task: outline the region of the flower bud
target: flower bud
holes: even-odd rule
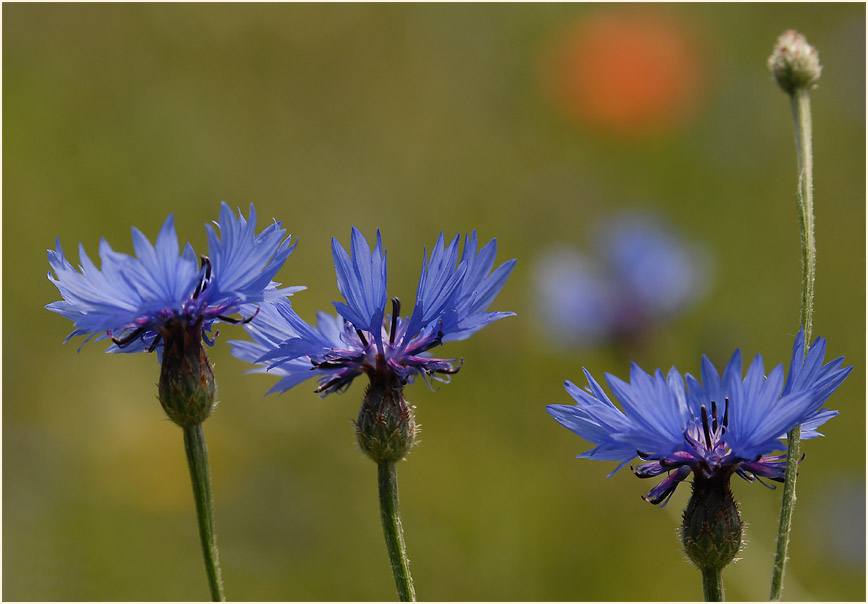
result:
[[[729,486],[729,474],[713,475],[709,478],[704,478],[695,473],[693,484],[693,493],[683,514],[682,541],[688,556],[700,569],[713,569],[720,570],[733,560],[741,547],[741,540],[743,524]]]
[[[162,354],[162,365],[159,383],[159,401],[170,420],[182,427],[199,425],[209,416],[216,404],[216,384],[212,368],[204,349],[201,334],[201,321],[192,324],[179,320],[168,322],[159,329],[164,342]]]
[[[804,88],[808,89],[816,87],[822,69],[816,49],[806,42],[806,38],[794,30],[788,30],[778,38],[773,52],[768,61],[768,65],[778,85],[786,92],[792,95],[799,89]]]
[[[415,442],[418,428],[415,422],[414,409],[403,397],[403,386],[397,379],[379,375],[371,375],[371,381],[365,393],[363,402],[355,425],[358,443],[363,451],[376,463],[400,461],[407,455]]]

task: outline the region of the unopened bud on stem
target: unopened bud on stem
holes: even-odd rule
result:
[[[768,64],[777,83],[784,91],[791,95],[800,89],[810,89],[816,87],[822,70],[816,49],[807,42],[804,36],[793,30],[788,30],[778,38]]]

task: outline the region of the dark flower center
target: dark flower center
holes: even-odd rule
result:
[[[209,257],[203,254],[200,258],[200,274],[198,282],[190,298],[184,303],[182,313],[168,309],[158,312],[156,320],[144,318],[137,320],[138,326],[127,334],[119,338],[114,337],[111,331],[107,332],[114,344],[122,349],[140,338],[144,339],[155,332],[153,340],[148,347],[147,352],[153,352],[164,338],[163,327],[175,321],[191,325],[195,324],[202,325],[207,305],[205,301],[195,302],[211,283],[212,277],[212,265]],[[212,310],[209,316],[233,324],[246,324],[253,320],[259,313],[259,306],[250,317],[233,318],[220,312],[230,308],[232,304],[222,304]],[[203,331],[203,336],[209,344],[213,345],[213,341],[207,339]]]

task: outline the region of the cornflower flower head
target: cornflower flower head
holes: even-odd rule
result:
[[[668,475],[642,499],[654,504],[665,505],[679,484],[693,473],[695,479],[706,480],[716,477],[728,480],[733,473],[749,481],[765,478],[782,483],[786,461],[786,454],[770,455],[775,451],[786,450],[785,433],[797,425],[803,425],[803,438],[822,436],[816,429],[839,412],[822,408],[825,402],[851,372],[852,367],[842,367],[843,356],[824,364],[826,340],[818,337],[805,359],[803,334],[801,330],[795,340],[789,375],[785,382],[783,366],[779,364],[766,376],[761,356],[757,355],[742,380],[742,355],[737,349],[721,375],[707,357],[702,358],[700,380],[689,374],[683,377],[673,366],[665,376],[659,368],[653,376],[632,363],[629,384],[608,373],[605,379],[624,411],[619,410],[587,370],[588,389],[582,390],[568,380],[564,386],[577,405],[548,405],[547,410],[559,423],[596,446],[577,457],[620,462],[613,474],[637,457],[646,462],[632,469],[640,479]]]
[[[786,449],[786,433],[797,425],[805,425],[805,439],[822,435],[816,429],[838,413],[821,407],[853,369],[842,367],[843,356],[824,364],[826,341],[818,337],[805,358],[803,329],[795,339],[789,374],[785,382],[783,366],[779,364],[766,376],[761,355],[757,355],[742,380],[742,357],[737,349],[721,375],[705,355],[701,365],[701,381],[689,374],[683,377],[673,366],[665,377],[659,368],[653,376],[632,364],[629,384],[607,373],[605,379],[624,411],[618,409],[586,369],[588,388],[583,391],[567,380],[566,389],[577,405],[548,405],[547,410],[559,423],[596,446],[578,457],[620,462],[615,473],[637,456],[645,462],[631,469],[640,479],[668,475],[644,497],[647,502],[664,506],[681,482],[693,474],[692,493],[683,516],[681,535],[686,554],[703,572],[704,577],[717,574],[734,559],[741,547],[743,524],[729,484],[734,473],[748,481],[767,479],[784,483],[787,455],[772,453]]]
[[[338,287],[344,301],[334,303],[338,314],[318,313],[316,326],[311,326],[297,315],[286,299],[262,306],[259,321],[245,326],[251,341],[231,341],[233,355],[258,366],[251,371],[275,373],[281,378],[269,392],[283,392],[316,375],[320,380],[316,392],[323,396],[346,389],[362,373],[370,378],[354,427],[360,448],[378,467],[378,489],[382,526],[399,600],[416,601],[400,516],[396,464],[410,452],[418,432],[414,408],[404,397],[404,386],[418,376],[446,381],[461,368],[455,359],[430,357],[429,351],[446,341],[463,340],[490,323],[515,313],[487,311],[512,271],[516,260],[510,260],[493,270],[496,253],[496,240],[492,240],[477,251],[477,232],[467,234],[459,261],[459,235],[447,245],[441,232],[430,254],[424,251],[414,306],[410,316],[402,316],[399,298],[391,298],[391,314],[386,313],[388,300],[386,259],[379,230],[373,249],[359,230],[352,227],[350,253],[333,237],[332,248]]]
[[[496,240],[492,240],[478,251],[476,231],[467,236],[462,256],[458,263],[458,235],[447,246],[441,233],[429,256],[424,255],[415,304],[410,316],[400,316],[401,304],[398,298],[391,298],[391,314],[387,315],[386,260],[379,231],[375,247],[371,249],[361,232],[352,228],[351,257],[335,238],[332,245],[338,288],[346,301],[333,303],[339,313],[334,316],[320,311],[316,327],[311,326],[297,315],[286,299],[262,308],[259,322],[245,326],[254,341],[232,341],[233,352],[238,358],[263,365],[261,370],[279,374],[284,378],[269,392],[284,391],[314,376],[321,380],[316,392],[326,395],[345,388],[359,375],[391,374],[402,386],[418,375],[437,378],[457,373],[456,360],[431,357],[424,353],[445,342],[465,339],[488,324],[515,313],[485,311],[505,284],[516,260],[505,262],[492,272],[496,251]]]
[[[46,308],[73,321],[75,328],[65,340],[81,335],[87,336],[85,341],[111,338],[114,344],[108,348],[109,352],[131,352],[152,351],[163,346],[162,331],[173,321],[200,325],[203,337],[210,343],[207,333],[216,321],[240,322],[229,315],[237,314],[242,304],[257,304],[290,294],[304,287],[280,288],[272,279],[294,249],[279,222],[275,222],[256,235],[256,213],[251,203],[248,221],[240,214],[236,217],[224,201],[216,228],[206,224],[210,255],[198,258],[189,243],[180,251],[172,214],[165,220],[154,246],[136,227],[131,228],[135,257],[114,251],[104,238],[100,243],[101,269],[96,267],[80,244],[78,270],[68,261],[58,238],[55,250],[48,250],[49,264],[54,273],[49,272],[48,278],[59,290],[64,300],[48,304]]]
[[[606,219],[596,229],[593,249],[589,254],[564,245],[551,248],[537,262],[536,279],[537,303],[540,319],[550,336],[565,345],[587,347],[603,343],[636,340],[652,325],[666,322],[687,309],[707,292],[709,261],[705,250],[686,241],[658,216],[643,212],[632,212]]]
[[[347,388],[355,378],[364,373],[371,379],[366,400],[395,396],[395,421],[406,427],[408,410],[399,392],[418,375],[445,381],[461,368],[457,360],[429,356],[427,352],[445,342],[465,339],[491,322],[515,314],[510,312],[490,312],[486,310],[504,285],[516,262],[511,260],[492,270],[496,254],[496,240],[492,240],[477,251],[477,236],[475,231],[466,236],[459,262],[459,235],[447,245],[442,232],[429,255],[425,251],[413,311],[409,316],[401,316],[401,302],[396,298],[391,298],[391,314],[385,313],[388,299],[386,260],[379,231],[373,249],[359,230],[352,228],[350,254],[333,238],[332,247],[338,287],[345,301],[333,303],[339,313],[335,316],[320,312],[315,328],[300,318],[285,299],[261,308],[260,321],[244,326],[253,341],[231,341],[235,357],[260,365],[255,371],[276,373],[282,379],[268,392],[283,392],[314,376],[320,378],[316,392],[323,396]],[[366,408],[364,404],[358,425],[362,426]],[[378,401],[377,413],[383,412]]]
[[[201,343],[214,344],[208,334],[215,322],[246,323],[254,317],[257,305],[291,294],[304,287],[279,288],[273,278],[295,247],[278,221],[256,234],[256,213],[251,203],[248,221],[239,210],[237,218],[227,204],[223,202],[216,228],[206,224],[210,255],[198,258],[189,243],[180,251],[172,214],[166,219],[153,245],[137,228],[131,228],[135,257],[114,251],[104,238],[100,244],[101,267],[97,268],[79,244],[80,265],[77,269],[68,261],[58,238],[55,250],[48,250],[49,279],[59,290],[63,299],[45,307],[73,321],[74,328],[65,341],[75,336],[86,336],[84,342],[111,339],[107,352],[158,352],[163,368],[160,382],[161,402],[172,420],[183,423],[202,421],[209,414],[216,388],[210,366]],[[243,306],[252,310],[249,317],[235,318]]]
[[[135,257],[114,251],[104,238],[100,244],[101,268],[96,267],[79,244],[80,265],[77,271],[67,260],[58,238],[55,250],[48,250],[49,280],[57,286],[63,299],[45,307],[73,321],[75,330],[65,339],[81,335],[88,341],[112,338],[107,352],[157,352],[161,365],[157,396],[168,418],[182,429],[192,485],[203,554],[212,601],[225,601],[216,541],[209,459],[202,425],[216,406],[217,384],[203,342],[214,345],[208,334],[215,322],[248,323],[254,319],[258,305],[286,296],[304,287],[282,288],[273,279],[295,247],[277,220],[256,235],[256,213],[251,203],[248,221],[239,210],[237,218],[224,202],[215,228],[206,224],[210,255],[198,258],[188,242],[181,253],[171,214],[164,223],[153,245],[136,227],[131,228]],[[244,307],[252,310],[248,317],[233,318]]]

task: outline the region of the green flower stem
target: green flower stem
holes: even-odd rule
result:
[[[210,588],[212,601],[225,601],[219,564],[213,516],[213,500],[211,490],[211,483],[208,452],[201,424],[183,426],[185,448],[191,479],[196,508],[203,554]]]
[[[799,175],[798,198],[799,222],[800,226],[802,259],[802,273],[803,285],[801,295],[801,310],[800,317],[804,330],[806,356],[812,337],[812,328],[814,308],[814,287],[816,267],[816,250],[814,228],[812,135],[810,97],[808,89],[803,88],[798,90],[790,97],[795,129]]]
[[[703,585],[704,601],[709,602],[724,602],[724,589],[721,577],[721,569],[717,568],[702,568],[702,581]]]
[[[813,189],[810,98],[808,88],[799,88],[791,96],[791,104],[794,121],[799,175],[798,202],[802,257],[802,283],[800,320],[804,327],[805,355],[807,355],[812,336],[812,332],[816,252],[814,230]],[[789,543],[796,497],[796,482],[798,462],[800,455],[800,426],[796,426],[787,435],[788,455],[776,553],[773,572],[770,597],[772,601],[780,601],[783,585],[783,578]]]
[[[407,557],[401,521],[400,517],[396,465],[394,461],[383,461],[378,464],[378,483],[382,523],[388,552],[395,580],[400,601],[409,602],[416,600],[415,591],[409,569],[409,561]]]

